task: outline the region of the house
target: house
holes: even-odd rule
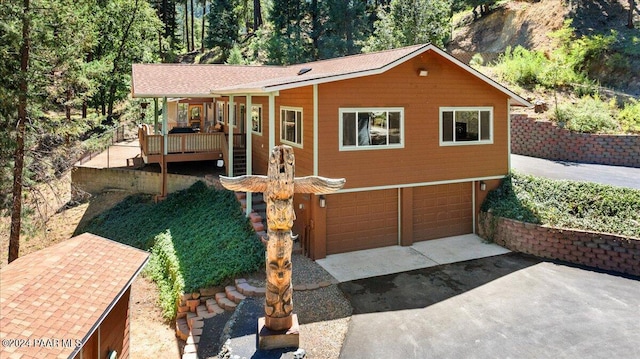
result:
[[[19,258],[0,270],[0,336],[3,345],[0,349],[0,358],[129,358],[129,306],[132,283],[147,262],[149,253],[94,235],[86,233]]]
[[[189,109],[202,103],[203,126],[215,126],[226,134],[220,140],[228,149],[215,154],[225,162],[229,174],[238,174],[234,161],[243,161],[244,173],[266,174],[269,150],[280,143],[294,146],[297,176],[314,175],[347,179],[344,189],[335,194],[322,196],[296,195],[295,202],[297,219],[294,230],[301,237],[305,252],[316,260],[330,254],[394,245],[410,245],[414,242],[475,232],[479,207],[487,192],[509,172],[509,123],[511,106],[532,106],[528,101],[461,62],[436,46],[425,44],[392,50],[287,66],[178,65],[174,64],[137,64],[133,66],[132,96],[161,99],[169,110],[163,112],[163,129],[172,124],[187,125]],[[174,115],[186,108],[187,118]]]

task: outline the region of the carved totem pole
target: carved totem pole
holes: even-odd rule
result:
[[[295,218],[293,203],[294,193],[326,194],[334,192],[344,187],[345,179],[331,179],[315,176],[296,178],[294,173],[295,169],[295,162],[293,150],[290,146],[282,145],[276,147],[271,151],[267,176],[252,175],[235,177],[231,178],[220,176],[220,181],[225,188],[236,191],[262,192],[267,206],[267,226],[266,275],[267,279],[265,305],[265,326],[269,329],[275,331],[288,330],[292,325],[292,268],[291,257],[293,244],[292,229]]]

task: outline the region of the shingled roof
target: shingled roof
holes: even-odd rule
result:
[[[134,97],[211,97],[217,95],[237,95],[266,93],[293,88],[378,74],[382,73],[416,56],[428,51],[434,51],[510,97],[513,105],[532,106],[526,100],[450,55],[443,50],[430,44],[422,44],[390,50],[349,56],[288,66],[212,65],[214,64],[134,64],[132,68],[132,93]]]
[[[0,336],[1,340],[30,340],[20,345],[1,346],[2,357],[41,358],[64,358],[73,357],[81,347],[76,347],[76,340],[80,340],[83,346],[129,287],[148,260],[149,253],[94,235],[86,233],[20,258],[0,269],[0,314]],[[51,339],[50,343],[36,341]]]

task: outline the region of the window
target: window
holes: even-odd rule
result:
[[[403,126],[404,110],[401,108],[365,108],[361,109],[343,108],[339,110],[340,123],[339,121],[340,150],[374,149],[399,148],[403,148]]]
[[[444,107],[440,109],[440,145],[459,145],[472,144],[493,143],[492,130],[493,108],[487,107],[453,108]]]
[[[302,147],[302,108],[291,108],[281,107],[281,141],[298,147]]]
[[[262,134],[262,106],[260,105],[252,105],[251,118],[252,127],[252,131],[258,134]]]
[[[217,110],[216,119],[219,123],[223,123],[225,122],[224,113],[224,102],[217,102]]]

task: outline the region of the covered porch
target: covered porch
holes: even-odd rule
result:
[[[275,146],[275,103],[278,91],[268,91],[261,87],[251,87],[239,86],[247,82],[261,81],[292,72],[285,68],[213,65],[150,64],[134,64],[132,71],[132,97],[146,99],[153,105],[152,119],[144,118],[138,132],[142,159],[146,163],[158,163],[164,175],[168,163],[213,160],[217,167],[222,168],[227,176],[254,174],[253,155],[262,154],[261,148]],[[251,213],[251,201],[247,200],[247,214]],[[163,187],[160,198],[167,194]],[[262,158],[256,160],[262,162]]]

